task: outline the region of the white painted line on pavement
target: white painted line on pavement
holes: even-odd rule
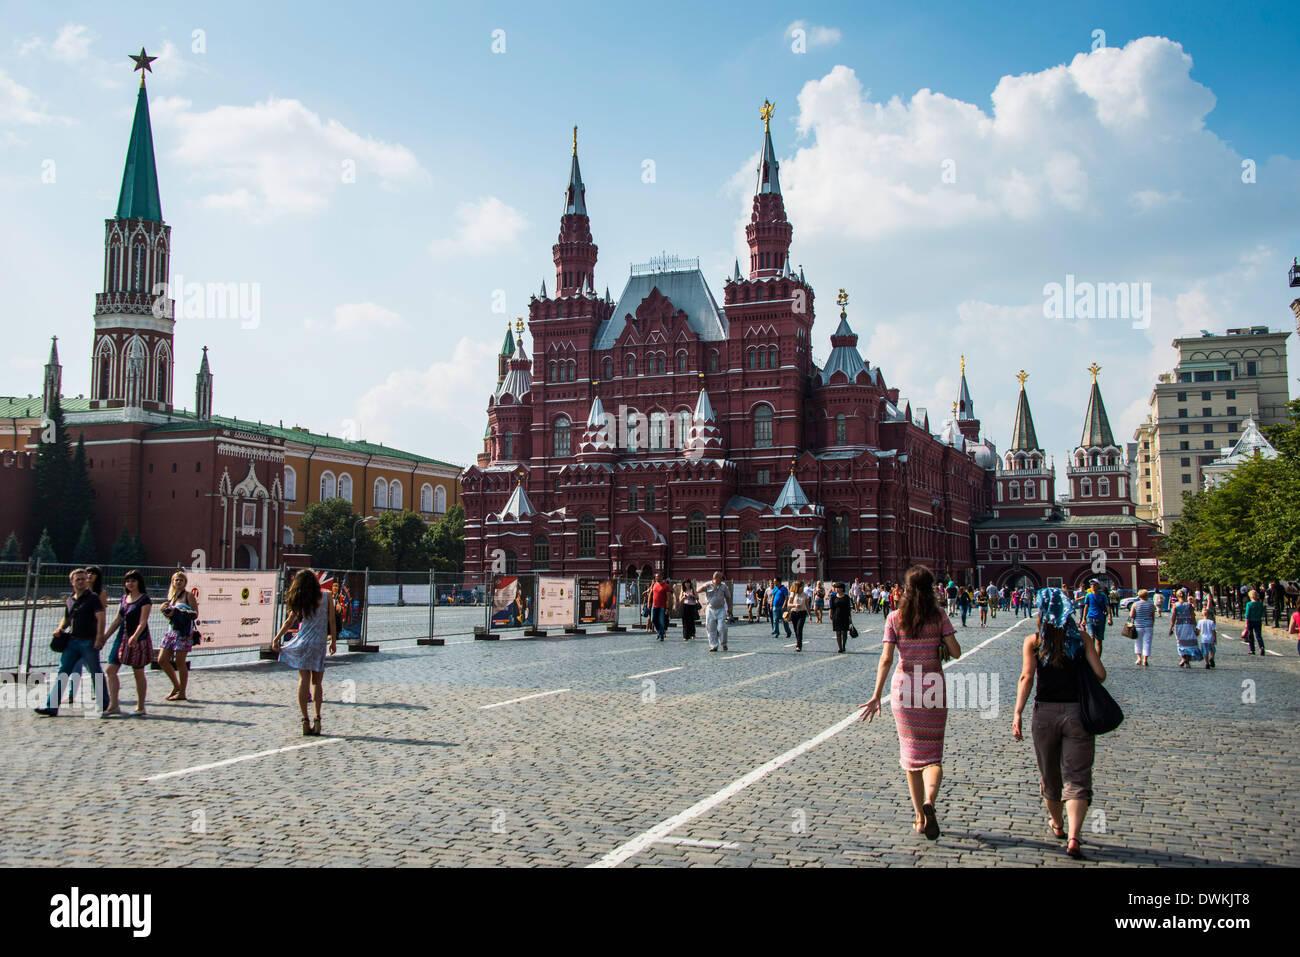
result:
[[[679,670],[683,670],[684,666],[678,666],[630,676],[628,676],[628,680],[632,680],[642,678],[654,676]]]
[[[796,647],[796,643],[791,643],[783,645],[784,648],[787,648]]]
[[[856,708],[852,713],[808,740],[763,764],[711,795],[628,841],[588,866],[592,868],[608,868],[616,866],[655,843],[661,841],[679,827],[703,815],[784,765],[838,734],[859,720],[859,712]],[[1003,631],[963,654],[960,661],[1011,631],[1022,622],[1018,621]]]
[[[734,660],[740,658],[756,655],[759,652],[750,652],[748,653],[740,653],[727,656],[721,660]]]
[[[572,689],[559,689],[555,690],[528,695],[488,705],[480,706],[480,710],[485,710],[492,709],[520,702],[567,692]]]
[[[734,842],[729,842],[709,840],[699,840],[682,838],[666,837],[657,841],[656,843],[680,846],[733,850],[738,849],[740,845]]]
[[[606,655],[610,655],[631,653],[649,650],[649,646],[644,647],[628,648],[609,651],[600,652],[597,654]]]
[[[327,738],[316,741],[273,749],[179,770],[142,778],[140,782],[150,782],[177,777],[230,765],[262,757],[338,742],[345,740],[341,738]]]

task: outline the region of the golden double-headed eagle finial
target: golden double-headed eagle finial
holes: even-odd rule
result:
[[[1017,374],[1016,377],[1020,383],[1023,390],[1025,382],[1029,376],[1022,368]]]
[[[765,131],[770,131],[770,120],[774,110],[774,104],[769,101],[765,98],[763,106],[760,109],[760,114],[764,121],[765,125]]]
[[[1102,367],[1100,366],[1095,361],[1088,367],[1088,371],[1092,374],[1094,384],[1097,380],[1098,373],[1100,372]]]

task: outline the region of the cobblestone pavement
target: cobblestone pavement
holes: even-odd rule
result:
[[[1093,864],[1073,863],[1047,829],[1031,743],[1009,736],[1022,642],[1030,623],[1002,613],[986,627],[957,628],[966,653],[949,671],[987,693],[950,712],[939,811],[944,836],[933,844],[915,836],[890,710],[870,725],[845,722],[872,691],[883,619],[858,616],[862,637],[838,656],[827,625],[810,624],[802,655],[761,625],[733,627],[729,653],[709,653],[703,638],[685,644],[674,631],[662,645],[643,632],[492,642],[453,637],[441,648],[387,646],[380,654],[336,656],[326,670],[325,738],[302,738],[293,699],[293,673],[274,663],[194,671],[191,703],[163,703],[166,680],[152,671],[148,717],[88,721],[74,708],[56,719],[38,718],[26,706],[0,709],[0,749],[9,785],[0,864],[174,865],[753,865],[1097,866],[1118,865],[1300,865],[1300,846],[1293,829],[1300,803],[1294,787],[1300,658],[1248,656],[1240,641],[1223,640],[1217,670],[1179,670],[1173,639],[1158,635],[1151,668],[1138,669],[1118,634],[1107,642],[1108,685],[1128,715],[1119,731],[1098,739],[1094,804],[1083,833]],[[124,675],[124,710],[134,706],[134,687]]]

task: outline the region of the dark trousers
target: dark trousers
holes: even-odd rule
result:
[[[961,623],[964,628],[966,625],[966,620],[971,606],[964,604],[960,606],[961,618]]]
[[[1247,639],[1251,652],[1254,653],[1255,643],[1258,640],[1260,654],[1265,654],[1265,648],[1262,636],[1261,625],[1261,621],[1247,621]]]
[[[798,611],[791,614],[791,620],[797,645],[801,649],[803,641],[803,630],[809,613],[805,611]]]

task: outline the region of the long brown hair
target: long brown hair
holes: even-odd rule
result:
[[[297,573],[286,594],[285,603],[289,611],[301,620],[305,620],[315,614],[322,599],[322,590],[320,582],[316,575],[309,569],[303,569]]]
[[[1043,621],[1038,639],[1038,658],[1045,664],[1058,668],[1063,667],[1065,660],[1065,630],[1059,626]]]
[[[911,567],[906,574],[904,593],[898,609],[898,624],[902,634],[912,638],[918,637],[925,626],[939,617],[940,613],[935,594],[934,575],[928,567],[919,564]]]

